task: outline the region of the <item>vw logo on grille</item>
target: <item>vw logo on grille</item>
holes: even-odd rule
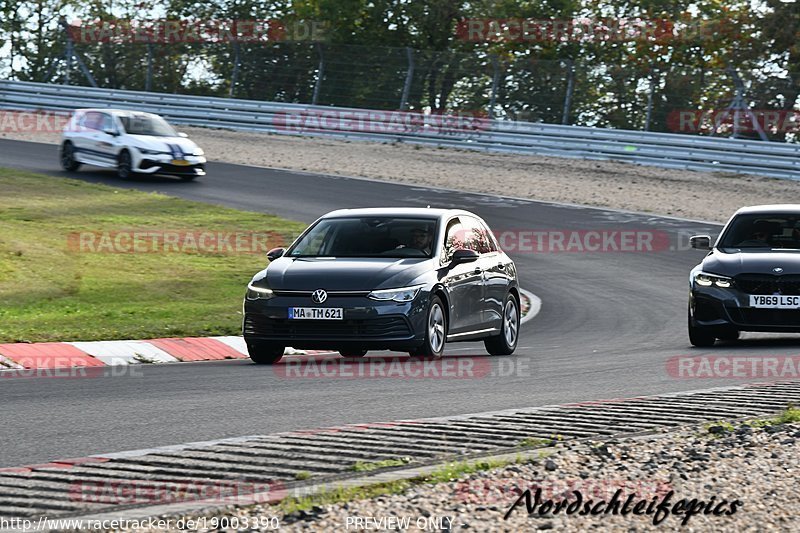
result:
[[[779,267],[776,267],[772,269],[773,272],[778,273],[778,274],[783,272],[783,268]]]
[[[323,303],[327,298],[327,294],[325,290],[321,289],[316,289],[312,294],[312,300],[316,303]]]

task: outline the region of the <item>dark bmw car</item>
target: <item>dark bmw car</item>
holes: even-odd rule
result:
[[[280,359],[286,346],[302,349],[333,349],[348,357],[361,357],[371,349],[390,349],[410,352],[414,356],[440,358],[447,342],[483,340],[489,354],[508,355],[516,349],[520,322],[520,302],[515,264],[500,248],[485,222],[468,211],[418,208],[381,208],[333,211],[316,221],[286,250],[280,248],[269,251],[269,267],[255,275],[248,286],[244,303],[243,333],[251,359],[257,363],[273,363]]]
[[[688,325],[690,342],[696,346],[712,346],[717,339],[736,340],[740,331],[777,332],[800,332],[800,204],[745,207],[736,212],[728,222],[714,245],[710,247],[710,237],[706,235],[691,237],[691,247],[710,251],[703,261],[691,271]]]

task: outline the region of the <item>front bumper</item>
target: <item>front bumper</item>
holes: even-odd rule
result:
[[[244,300],[243,335],[246,341],[265,341],[301,349],[346,349],[350,348],[408,350],[416,349],[424,340],[428,295],[421,294],[412,302],[404,303],[371,300],[365,296],[336,296],[331,294],[323,304],[314,304],[309,296],[292,296],[278,295],[268,300]],[[288,307],[343,308],[343,320],[297,320],[288,318]]]
[[[690,293],[690,311],[694,325],[698,327],[705,327],[718,330],[735,329],[742,331],[767,332],[800,332],[800,310],[790,309],[767,309],[750,307],[750,294],[734,288],[702,287],[695,286]]]
[[[144,156],[135,171],[142,173],[155,174],[157,173],[178,176],[202,176],[206,174],[205,169],[206,158],[199,156],[186,156],[186,164],[173,164],[172,159],[168,158],[155,159],[149,156]]]

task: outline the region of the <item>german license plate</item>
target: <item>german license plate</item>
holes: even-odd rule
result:
[[[795,309],[800,308],[800,296],[772,295],[750,295],[750,306],[756,308],[785,309]]]
[[[302,307],[290,307],[288,310],[288,319],[304,320],[343,320],[343,308],[324,308]]]

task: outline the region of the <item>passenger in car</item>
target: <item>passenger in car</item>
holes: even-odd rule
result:
[[[793,246],[796,248],[800,248],[800,220],[794,223],[791,235],[793,242]]]

